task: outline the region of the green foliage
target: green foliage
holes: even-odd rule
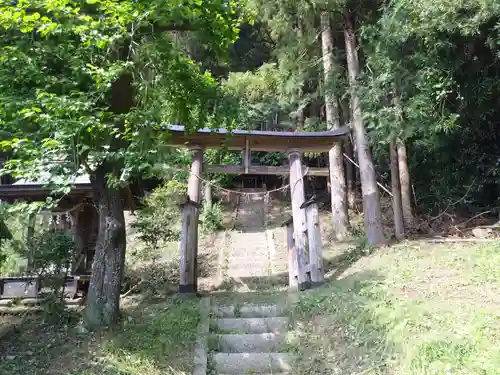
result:
[[[178,240],[180,236],[179,228],[180,210],[178,205],[182,203],[185,199],[186,193],[186,186],[185,182],[169,181],[165,184],[155,189],[148,197],[144,199],[141,210],[138,211],[136,219],[133,225],[139,232],[139,238],[146,246],[150,251],[155,252],[163,245],[167,242]]]
[[[30,269],[41,276],[48,272],[52,275],[65,275],[70,267],[71,258],[74,251],[74,243],[69,233],[49,230],[46,230],[39,233],[35,233],[29,244],[27,255],[29,259]]]
[[[490,41],[498,38],[498,18],[500,14],[498,6],[492,3],[472,2],[461,5],[446,1],[434,3],[401,0],[387,4],[372,22],[362,25],[361,32],[367,67],[363,80],[363,99],[366,119],[370,127],[372,139],[380,143],[374,147],[379,156],[378,147],[386,148],[387,140],[396,135],[406,140],[410,146],[411,164],[418,201],[424,207],[430,209],[461,199],[472,183],[468,200],[477,207],[497,205],[498,187],[498,142],[492,141],[498,137],[496,129],[491,127],[491,121],[496,115],[495,93],[499,92],[497,67],[498,59],[497,46]]]
[[[109,179],[117,183],[136,173],[147,174],[166,148],[163,139],[167,136],[157,124],[161,122],[185,123],[189,129],[224,124],[231,128],[231,118],[227,116],[225,96],[212,76],[198,67],[175,42],[170,30],[193,30],[199,41],[216,55],[222,55],[236,38],[240,19],[245,16],[244,2],[216,0],[123,1],[56,1],[48,2],[26,1],[3,4],[0,20],[1,43],[0,74],[0,120],[4,127],[0,147],[12,155],[3,172],[10,171],[17,176],[35,177],[46,171],[54,180],[94,170],[106,161],[120,166]],[[50,164],[56,159],[64,163]]]
[[[204,159],[207,164],[222,165],[241,165],[242,161],[242,156],[241,152],[232,152],[222,148],[223,149],[211,149],[207,150],[204,154]],[[233,186],[233,182],[235,178],[235,175],[223,174],[212,174],[209,178],[212,183],[215,184],[224,186],[229,187]]]
[[[44,287],[47,291],[42,304],[44,319],[51,322],[59,322],[70,317],[64,303],[64,287],[66,278],[71,272],[71,265],[75,251],[75,245],[70,233],[51,230],[42,230],[34,232],[33,237],[28,239],[23,257],[28,260],[28,266],[26,271],[30,275],[38,275],[42,280]]]
[[[249,71],[242,73],[234,72],[229,74],[228,78],[224,84],[239,100],[242,116],[240,126],[246,129],[273,129],[282,124],[276,121],[276,117],[282,113],[286,116],[291,111],[290,106],[285,97],[281,95],[284,78],[281,71],[277,68],[276,64],[264,64],[255,71]]]
[[[204,205],[201,211],[200,217],[201,223],[202,221],[201,228],[202,232],[207,234],[209,233],[213,233],[223,228],[222,224],[223,216],[222,209],[219,203],[215,203],[211,205]]]
[[[279,166],[283,164],[283,160],[287,157],[284,153],[278,152],[255,152],[252,156],[256,156],[263,165],[275,166]]]
[[[30,253],[26,247],[26,228],[28,227],[29,213],[34,211],[27,211],[28,206],[23,204],[18,204],[12,205],[2,204],[0,207],[0,216],[11,236],[1,241],[0,246],[0,275],[13,276],[27,273],[27,253]]]

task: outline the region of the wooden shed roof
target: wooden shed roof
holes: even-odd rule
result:
[[[335,130],[318,132],[288,132],[245,130],[237,130],[229,131],[225,129],[202,129],[192,133],[185,133],[185,126],[173,125],[169,125],[164,128],[172,134],[167,143],[177,147],[189,147],[200,146],[206,148],[216,148],[225,147],[231,150],[242,150],[247,147],[253,151],[266,151],[271,152],[295,149],[305,152],[325,152],[329,151],[334,143],[346,138],[350,133],[349,127],[345,126]]]
[[[53,193],[50,188],[43,184],[39,184],[31,183],[32,184],[20,185],[21,184],[0,185],[0,200],[11,202],[18,200],[33,201],[39,201],[44,200]],[[74,184],[69,195],[70,198],[81,199],[92,196],[92,189],[90,184]]]

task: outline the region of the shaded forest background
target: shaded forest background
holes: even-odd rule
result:
[[[499,152],[498,146],[498,37],[499,5],[494,2],[469,1],[458,4],[451,2],[402,1],[380,2],[338,2],[286,1],[256,1],[255,23],[241,25],[239,38],[230,50],[229,59],[226,65],[210,64],[192,39],[185,44],[192,57],[206,64],[236,96],[243,108],[239,127],[266,130],[320,131],[328,128],[325,111],[325,93],[333,92],[340,109],[341,124],[346,124],[352,121],[344,35],[346,13],[352,17],[358,42],[358,53],[361,70],[356,89],[361,97],[363,116],[379,181],[389,187],[390,181],[389,141],[395,137],[406,143],[412,190],[420,213],[437,215],[452,202],[460,201],[453,209],[464,216],[497,209]],[[333,35],[333,54],[335,66],[330,81],[325,80],[323,63],[321,12],[327,12]]]

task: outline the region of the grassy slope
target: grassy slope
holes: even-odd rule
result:
[[[158,304],[137,305],[126,312],[122,325],[113,330],[96,333],[82,333],[72,324],[62,324],[54,325],[44,324],[38,319],[25,324],[18,332],[0,340],[0,352],[4,358],[0,362],[0,374],[47,375],[158,375],[173,375],[188,374],[192,373],[193,350],[199,319],[196,300],[170,298],[166,301]]]
[[[406,243],[369,253],[349,248],[340,254],[331,249],[330,275],[335,279],[320,289],[303,294],[295,312],[298,333],[291,348],[300,355],[296,374],[386,374],[417,375],[444,374],[491,375],[500,373],[500,267],[500,245],[445,244],[441,245],[415,242]]]

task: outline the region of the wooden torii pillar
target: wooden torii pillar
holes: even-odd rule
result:
[[[304,174],[302,163],[302,154],[297,150],[292,149],[288,151],[288,156],[290,167],[290,192],[292,203],[293,229],[294,241],[296,257],[294,264],[298,269],[293,273],[297,276],[297,286],[300,291],[310,287],[310,276],[307,271],[306,250],[307,244],[306,227],[306,214],[305,209],[301,208],[305,201],[304,184],[303,178]]]
[[[324,281],[324,273],[322,253],[322,248],[321,233],[319,219],[319,208],[315,196],[300,206],[305,210],[307,223],[308,254],[309,260],[308,270],[310,275],[312,286],[316,286],[322,284]]]
[[[190,147],[192,154],[192,162],[188,184],[188,194],[186,202],[181,206],[182,210],[181,238],[180,245],[180,276],[179,293],[197,293],[197,263],[198,241],[198,231],[201,195],[201,182],[200,177],[202,173],[203,165],[203,147]]]

